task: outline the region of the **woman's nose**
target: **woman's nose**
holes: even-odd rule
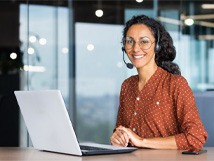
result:
[[[138,42],[135,42],[133,46],[133,51],[136,51],[134,52],[141,50],[140,46]]]

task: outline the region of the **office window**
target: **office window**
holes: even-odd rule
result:
[[[76,29],[76,76],[76,86],[77,108],[77,133],[80,140],[95,141],[105,143],[109,143],[109,138],[112,133],[115,124],[118,106],[120,87],[121,83],[126,77],[126,68],[122,60],[121,40],[122,36],[122,26],[120,25],[90,24],[92,23],[76,23],[75,27]]]
[[[65,91],[67,90],[66,88],[68,85],[68,47],[68,10],[65,8],[59,8],[47,6],[33,5],[29,5],[29,22],[27,22],[27,5],[20,5],[20,38],[22,50],[25,53],[24,58],[24,71],[28,74],[26,78],[29,82],[25,83],[23,88],[32,90],[37,89],[52,89],[60,87]]]
[[[62,92],[65,102],[68,108],[69,90],[69,55],[68,18],[68,9],[64,7],[58,7],[35,5],[31,5],[22,4],[20,7],[20,35],[21,49],[24,54],[23,59],[24,66],[21,72],[21,90],[37,90],[58,89]],[[21,137],[26,136],[26,132],[24,128],[20,130],[22,131]],[[26,144],[23,138],[21,138],[23,144]]]

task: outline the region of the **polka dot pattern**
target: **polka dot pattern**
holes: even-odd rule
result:
[[[178,149],[197,150],[201,149],[206,140],[208,135],[204,128],[199,115],[197,109],[192,91],[184,77],[177,75],[171,74],[159,67],[141,91],[139,91],[138,86],[138,75],[132,76],[124,81],[121,88],[120,99],[120,104],[119,108],[117,121],[116,126],[122,125],[131,129],[136,132],[140,136],[145,138],[160,137],[175,136],[176,142]]]

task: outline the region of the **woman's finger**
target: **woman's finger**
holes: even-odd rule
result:
[[[123,143],[123,146],[127,146],[128,144],[128,140],[129,140],[128,136],[125,131],[120,130],[118,134],[121,135],[118,137],[120,137]]]
[[[112,144],[118,146],[124,146],[123,141],[117,131],[115,131],[111,137],[110,139]]]

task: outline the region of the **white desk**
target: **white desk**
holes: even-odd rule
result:
[[[185,155],[181,154],[181,151],[177,150],[160,150],[142,149],[132,152],[133,153],[121,154],[105,155],[87,156],[81,157],[55,153],[40,151],[36,150],[32,148],[21,148],[15,147],[11,148],[7,147],[0,147],[0,161],[214,161],[214,147],[204,148],[208,150],[208,152],[200,155]]]

